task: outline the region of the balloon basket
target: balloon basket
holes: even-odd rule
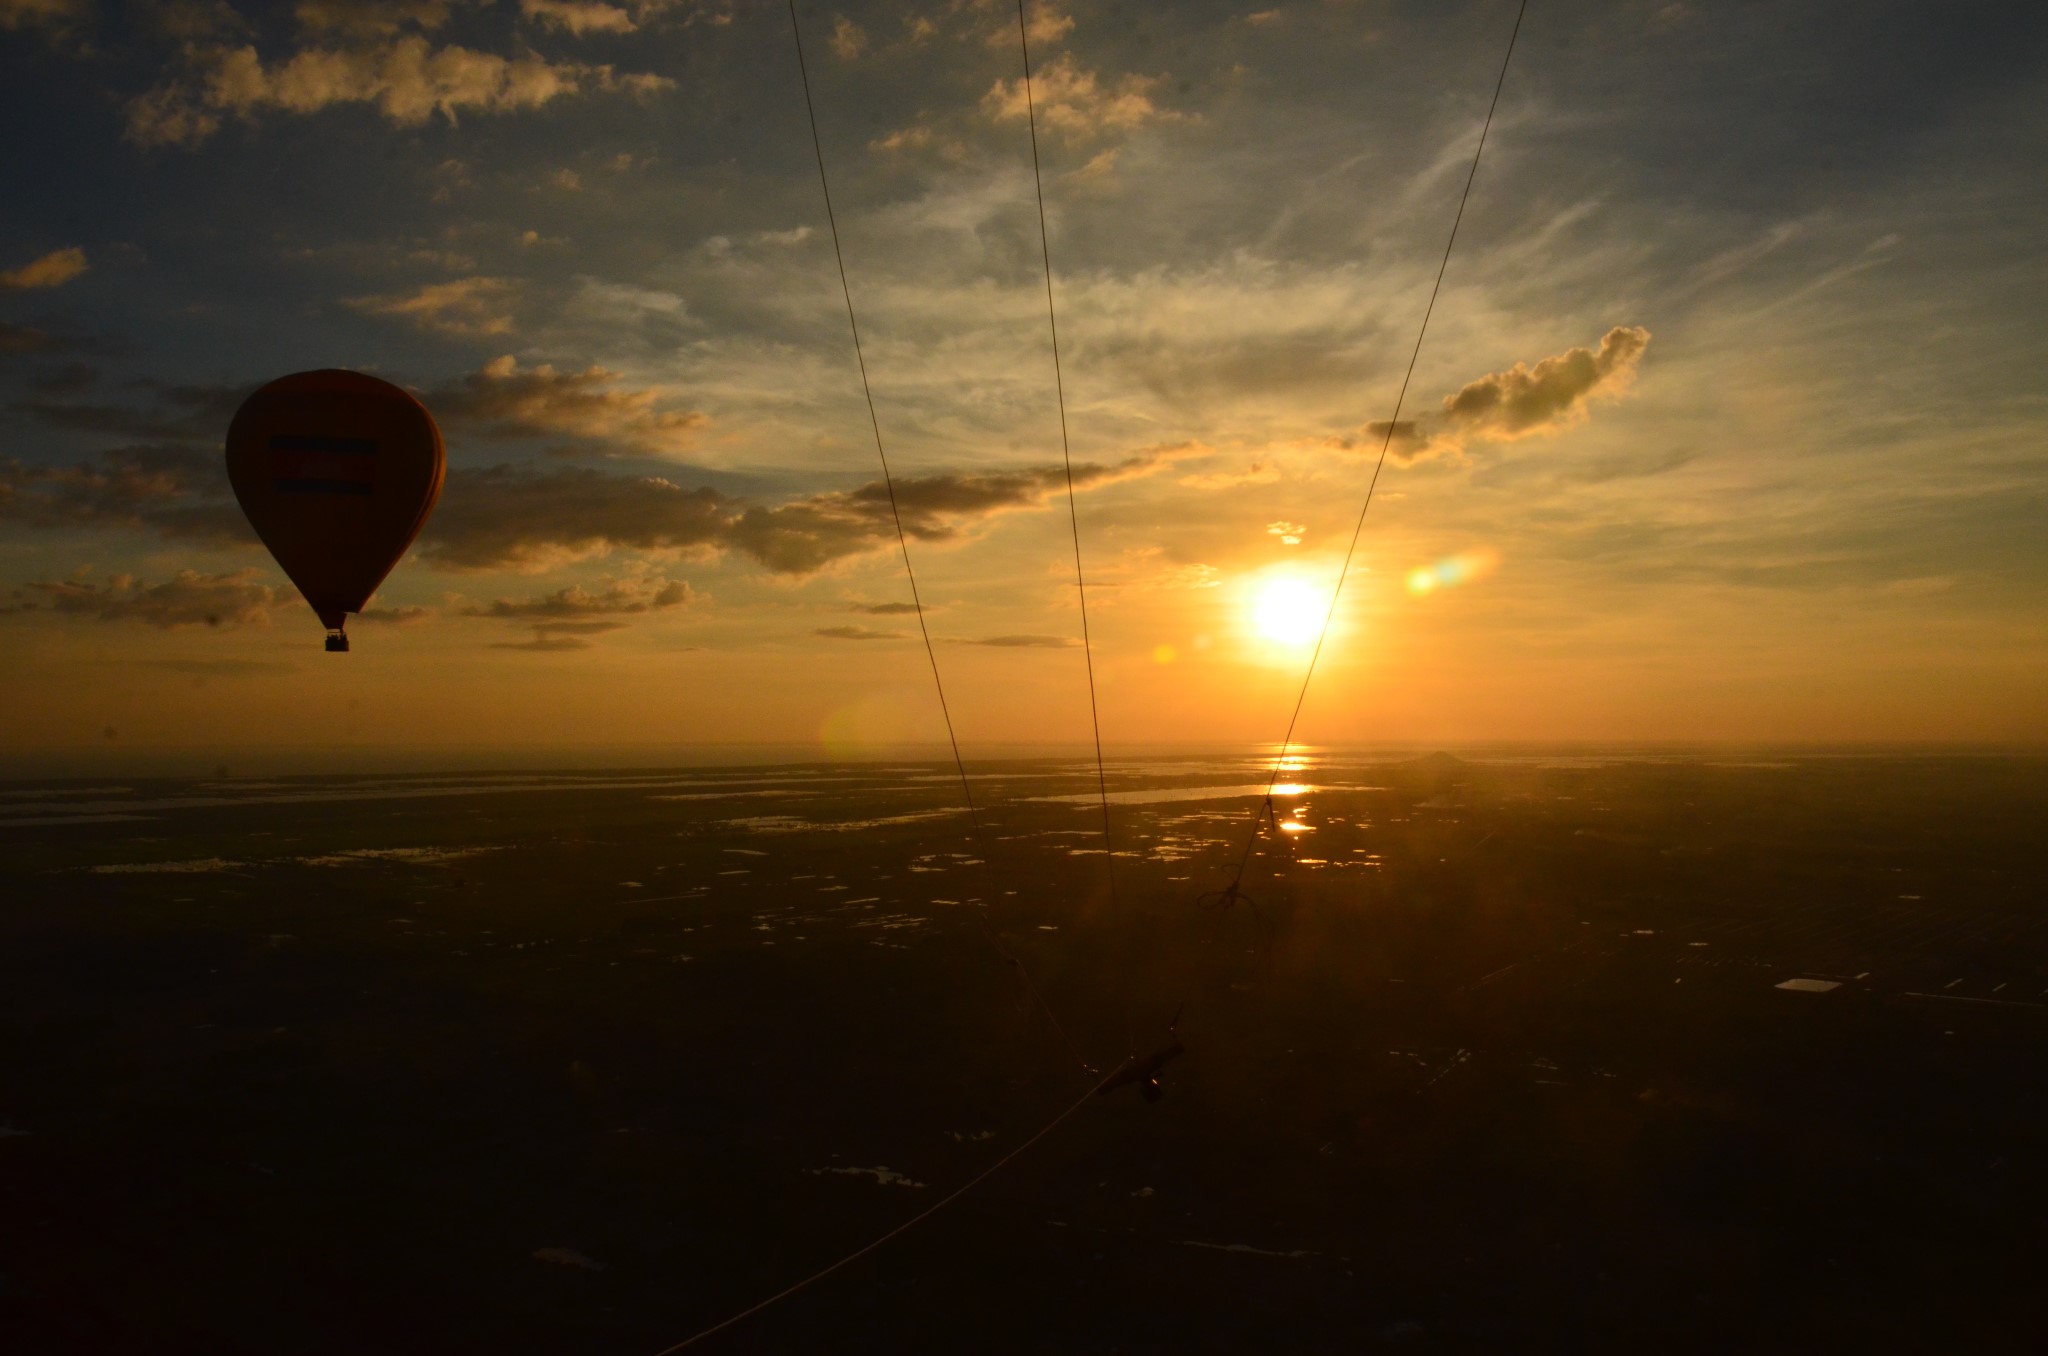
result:
[[[346,653],[350,651],[349,637],[338,631],[327,634],[325,645],[325,651],[329,653]]]

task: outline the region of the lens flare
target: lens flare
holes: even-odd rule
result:
[[[1499,553],[1491,548],[1477,548],[1410,571],[1407,577],[1407,587],[1411,594],[1421,597],[1439,590],[1475,581],[1491,573],[1500,561]]]

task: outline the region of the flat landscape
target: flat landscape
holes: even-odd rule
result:
[[[699,1348],[706,1351],[2040,1350],[2039,1258],[2048,1239],[2048,901],[2042,891],[2048,760],[2006,757],[1473,754],[1312,754],[1290,769],[1232,907],[1197,898],[1228,885],[1262,799],[1262,765],[1227,756],[1112,762],[1113,895],[1090,766],[1059,759],[970,762],[978,837],[949,766],[922,763],[13,784],[0,789],[0,1315],[9,1352],[656,1352],[813,1272],[948,1194],[1079,1100],[1056,1131],[920,1228]],[[1164,1046],[1177,1013],[1187,1053],[1165,1065],[1161,1100],[1089,1089],[1124,1058]]]

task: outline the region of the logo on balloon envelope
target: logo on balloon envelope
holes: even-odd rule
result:
[[[336,494],[368,496],[374,492],[377,446],[374,440],[295,434],[272,435],[268,441],[270,465],[275,489],[287,494]]]

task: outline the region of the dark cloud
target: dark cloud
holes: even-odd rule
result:
[[[589,649],[595,647],[589,637],[625,629],[626,623],[601,621],[555,621],[536,622],[532,627],[533,637],[525,642],[494,642],[490,648],[532,652],[565,652]]]
[[[557,624],[558,620],[650,612],[684,605],[693,595],[686,581],[655,576],[641,576],[603,581],[603,587],[594,592],[577,585],[527,600],[501,599],[464,609],[465,615],[514,620],[549,619],[545,624]]]
[[[450,473],[447,491],[421,547],[426,558],[452,569],[537,569],[622,548],[658,552],[733,550],[778,573],[805,574],[894,542],[895,530],[887,488],[880,482],[810,496],[774,506],[749,505],[709,488],[686,489],[665,478],[622,476],[591,468],[535,470],[511,465]],[[1006,511],[1038,507],[1065,489],[1065,472],[1050,466],[1016,471],[910,477],[896,481],[896,501],[906,534],[928,541],[949,541],[976,522]],[[1073,469],[1074,486],[1081,490],[1147,475],[1193,452],[1177,447],[1150,450],[1112,465],[1080,464]]]
[[[111,576],[103,582],[82,574],[63,581],[31,582],[18,596],[26,598],[25,609],[43,608],[59,614],[93,617],[103,621],[135,621],[166,628],[196,625],[216,627],[265,622],[279,601],[278,589],[257,582],[262,572],[251,568],[211,576],[184,569],[162,583],[150,584],[125,574]]]
[[[355,622],[383,625],[410,626],[426,621],[435,615],[435,610],[429,607],[413,605],[394,608],[373,607],[355,616]]]
[[[1389,452],[1396,460],[1409,461],[1440,452],[1454,452],[1473,442],[1506,442],[1553,433],[1583,421],[1593,400],[1619,398],[1632,382],[1651,334],[1643,327],[1610,328],[1595,350],[1578,346],[1531,364],[1518,363],[1506,370],[1478,378],[1442,400],[1441,414],[1394,425]],[[1367,425],[1361,441],[1373,451],[1387,438],[1389,425],[1383,420]]]
[[[70,363],[57,367],[47,369],[30,378],[27,383],[30,389],[42,395],[67,397],[80,395],[89,390],[97,383],[101,374],[98,368],[82,363]]]
[[[1076,638],[1038,634],[1007,634],[981,638],[950,638],[950,643],[1006,648],[1076,648],[1082,643]]]
[[[1597,351],[1578,346],[1529,366],[1521,364],[1470,383],[1443,401],[1444,421],[1462,435],[1503,441],[1549,432],[1583,417],[1587,402],[1597,396],[1618,394],[1633,378],[1641,356],[1651,337],[1648,330],[1638,327],[1614,327],[1601,339]]]
[[[683,450],[708,419],[701,411],[662,409],[658,392],[615,388],[620,374],[594,366],[579,372],[560,372],[546,364],[521,370],[512,355],[490,361],[484,368],[424,394],[425,403],[446,423],[471,425],[484,436],[507,438],[562,434],[620,444],[643,452],[674,453]]]
[[[178,445],[145,444],[109,450],[82,466],[46,466],[11,460],[0,461],[0,522],[43,528],[99,528],[150,529],[169,537],[241,544],[254,540],[229,496],[224,468],[216,454]]]
[[[868,615],[883,616],[916,615],[920,609],[916,604],[908,602],[888,602],[873,604],[851,604],[849,610]]]
[[[222,438],[237,408],[256,387],[164,384],[145,380],[133,383],[131,388],[148,396],[152,403],[145,409],[131,403],[108,400],[86,402],[38,399],[15,402],[10,409],[57,427],[141,439],[216,443]]]
[[[907,633],[895,631],[878,630],[855,625],[844,625],[817,629],[812,634],[825,638],[854,641],[873,641],[903,639]]]
[[[736,552],[779,574],[811,574],[839,561],[893,544],[897,528],[887,489],[880,481],[769,505],[750,504],[709,487],[687,488],[663,477],[614,474],[598,468],[500,466],[450,470],[442,497],[419,547],[424,560],[447,569],[535,571],[620,550],[670,554]],[[0,522],[47,528],[152,530],[173,538],[240,544],[254,541],[231,495],[218,451],[185,445],[174,438],[110,450],[83,464],[62,467],[0,460]],[[896,507],[905,533],[922,541],[949,541],[999,513],[1040,507],[1065,491],[1064,469],[1046,466],[1007,471],[910,477],[896,481]],[[193,412],[175,419],[103,405],[32,402],[42,416],[84,427],[179,434],[199,424],[223,428],[243,392],[209,387],[158,387],[167,405]],[[1191,445],[1151,449],[1110,465],[1082,463],[1073,468],[1074,487],[1085,490],[1145,476],[1204,450]],[[874,615],[898,615],[907,604],[879,604]]]
[[[0,353],[18,353],[44,351],[60,347],[63,341],[45,332],[28,327],[0,322]]]
[[[732,500],[710,488],[687,489],[663,478],[616,475],[592,468],[538,470],[505,465],[487,468],[451,470],[442,499],[420,548],[426,560],[460,570],[536,569],[621,548],[665,553],[719,545],[735,512]]]
[[[200,677],[233,677],[292,672],[297,671],[297,666],[287,663],[235,658],[204,659],[182,658],[125,660],[124,663],[135,663],[147,667]]]

